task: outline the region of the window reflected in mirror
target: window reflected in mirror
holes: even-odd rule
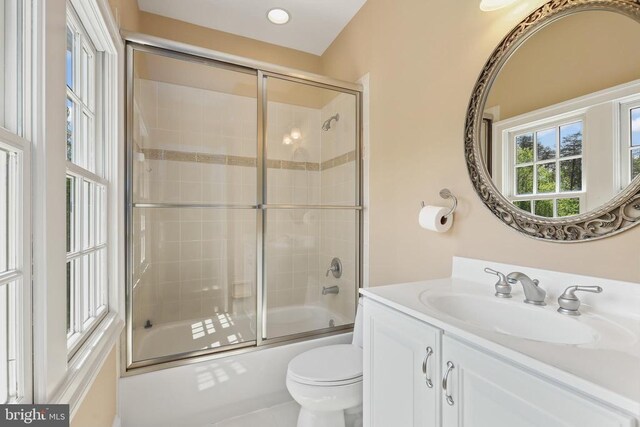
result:
[[[506,199],[523,211],[545,218],[566,217],[588,213],[606,204],[627,187],[640,173],[640,61],[640,45],[632,40],[640,40],[640,25],[631,18],[617,13],[601,11],[583,11],[557,20],[532,35],[513,53],[500,71],[489,92],[483,112],[480,143],[482,159],[495,185]]]

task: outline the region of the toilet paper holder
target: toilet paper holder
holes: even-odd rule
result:
[[[450,211],[443,217],[448,218],[453,214],[457,207],[458,202],[456,197],[452,194],[450,190],[445,188],[445,189],[440,190],[439,195],[444,199],[452,199],[453,201],[453,205],[450,210]],[[421,201],[421,207],[425,207],[426,205],[424,201]]]

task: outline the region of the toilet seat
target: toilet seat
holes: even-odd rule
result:
[[[362,348],[351,344],[343,344],[320,347],[310,350],[299,355],[292,359],[288,366],[287,376],[291,380],[303,384],[329,387],[344,386],[357,383],[362,381],[362,365],[363,357]]]

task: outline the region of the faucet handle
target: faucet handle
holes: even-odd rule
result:
[[[340,278],[342,274],[342,264],[339,258],[335,257],[334,257],[331,262],[329,269],[326,272],[326,277],[328,277],[330,273],[332,274],[334,278]]]
[[[512,288],[510,283],[507,280],[506,276],[502,273],[496,270],[487,267],[483,270],[487,273],[495,275],[498,277],[498,281],[496,282],[495,287],[496,291],[495,296],[501,298],[511,298],[511,292]]]
[[[576,291],[581,291],[595,293],[601,293],[604,289],[599,286],[582,286],[576,285],[567,287],[563,293],[558,299],[559,306],[558,311],[563,314],[577,316],[581,314],[578,309],[580,305],[580,301],[575,294]]]

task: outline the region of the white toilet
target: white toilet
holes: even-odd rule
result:
[[[356,425],[361,425],[361,417],[363,393],[362,375],[363,369],[362,332],[362,306],[359,300],[356,316],[352,344],[331,345],[312,349],[297,356],[289,362],[286,383],[289,392],[301,408],[298,420],[297,427],[345,427],[345,414],[350,418],[355,415],[360,421],[356,421]]]

